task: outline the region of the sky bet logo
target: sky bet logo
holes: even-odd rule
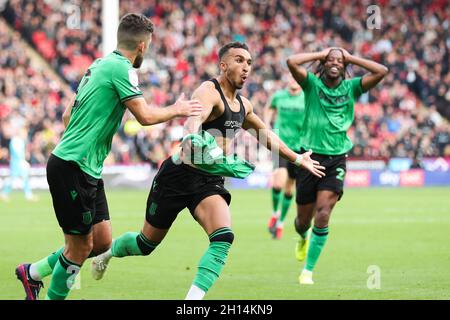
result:
[[[227,120],[229,121],[225,121],[224,126],[228,128],[234,129],[237,128],[241,128],[241,123],[238,121],[237,121]]]

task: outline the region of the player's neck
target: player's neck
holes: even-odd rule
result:
[[[301,93],[301,89],[290,89],[289,87],[288,91],[290,95],[295,96],[299,95]]]
[[[236,98],[237,92],[237,88],[233,86],[230,82],[224,75],[220,75],[217,79],[219,83],[221,88],[224,95],[228,100],[232,101]]]
[[[327,76],[323,76],[323,80],[324,84],[330,88],[334,88],[338,86],[341,82],[342,81],[341,77],[335,78],[331,78]]]
[[[116,48],[115,52],[116,51],[119,52],[122,56],[126,57],[131,63],[132,64],[133,64],[137,56],[135,52],[131,51],[121,48]]]

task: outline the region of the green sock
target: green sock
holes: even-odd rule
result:
[[[284,194],[283,198],[282,203],[281,215],[279,220],[283,223],[288,212],[290,205],[292,201],[292,195],[288,195]]]
[[[54,252],[48,256],[34,263],[30,267],[30,272],[31,278],[37,281],[41,280],[47,276],[51,275],[60,255],[64,252],[64,247],[61,248]],[[91,258],[95,256],[94,252],[92,251],[88,258]]]
[[[320,255],[328,237],[328,227],[322,228],[318,228],[314,226],[311,234],[309,247],[307,255],[305,269],[312,272],[314,268]]]
[[[150,254],[158,245],[159,243],[148,240],[142,233],[132,232],[128,232],[113,241],[111,248],[111,252],[113,257],[121,257],[137,255],[145,256]]]
[[[52,274],[54,268],[58,260],[59,256],[63,253],[64,249],[64,247],[62,247],[55,252],[54,252],[48,256],[32,264],[33,265],[29,268],[34,270],[31,275],[32,275],[32,279],[36,277],[33,277],[37,272],[38,280],[40,280],[49,275]]]
[[[272,188],[272,197],[273,211],[274,213],[278,210],[279,204],[281,197],[281,190],[279,189]]]
[[[69,293],[71,288],[75,281],[76,275],[79,273],[81,266],[77,264],[70,261],[61,254],[53,270],[51,283],[45,299],[48,300],[64,300]]]
[[[206,292],[208,291],[217,279],[222,271],[226,261],[230,247],[234,237],[230,228],[222,228],[217,230],[210,235],[210,244],[207,250],[200,260],[197,273],[193,283],[196,286]]]

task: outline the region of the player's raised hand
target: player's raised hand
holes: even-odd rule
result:
[[[299,161],[299,165],[309,171],[314,175],[321,178],[321,177],[325,176],[325,167],[321,166],[319,162],[315,160],[311,159],[312,150],[310,150],[300,155],[302,156],[301,157],[301,161]]]
[[[323,62],[325,62],[325,60],[329,54],[331,50],[338,50],[342,51],[345,56],[344,50],[342,48],[336,47],[330,47],[325,49],[321,51],[320,52],[320,60]]]
[[[201,114],[202,110],[202,106],[198,100],[187,100],[185,97],[184,93],[182,93],[174,105],[178,116],[188,117],[193,116],[198,116]]]
[[[325,49],[321,51],[320,52],[320,59],[323,63],[324,62],[328,55],[331,50],[335,48],[332,47],[330,47]]]
[[[351,58],[351,54],[345,49],[343,48],[339,48],[342,52],[343,53],[344,61],[347,63],[349,63],[349,59]]]

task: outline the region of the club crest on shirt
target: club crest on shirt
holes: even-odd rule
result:
[[[129,70],[128,71],[129,80],[130,84],[134,87],[137,87],[139,83],[138,80],[138,76],[135,70],[131,69]]]

